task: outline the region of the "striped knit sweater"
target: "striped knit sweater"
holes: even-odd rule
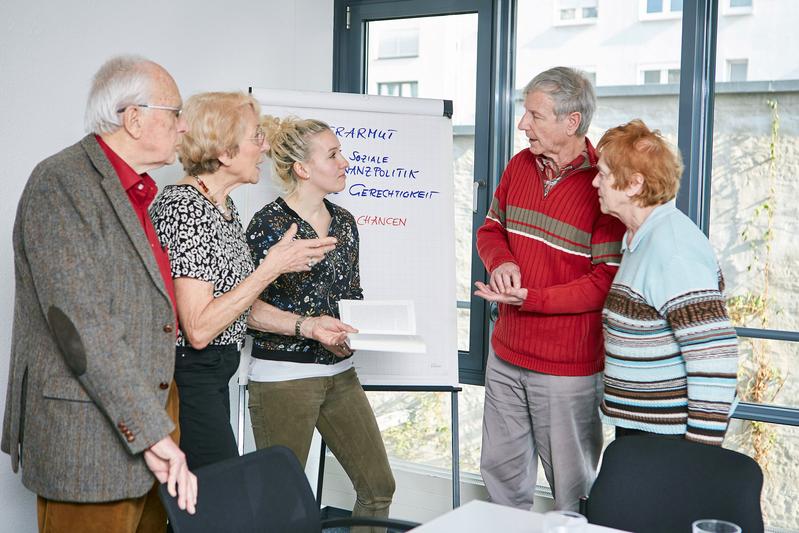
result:
[[[596,152],[586,139],[589,162],[558,183],[545,198],[543,191],[543,177],[536,166],[535,157],[529,150],[522,151],[511,159],[501,179],[485,222],[477,234],[477,249],[489,273],[505,262],[513,262],[520,267],[522,286],[528,289],[528,296],[522,307],[500,304],[498,320],[493,331],[492,344],[497,356],[511,364],[541,373],[565,376],[591,375],[602,370],[604,362],[601,319],[601,310],[620,259],[620,241],[625,228],[618,220],[600,213],[596,190],[590,185],[596,173]]]
[[[671,201],[654,209],[635,234],[631,244],[624,241],[622,262],[607,299],[603,313],[606,351],[605,394],[601,406],[602,421],[619,426],[654,433],[684,435],[686,439],[720,446],[725,433],[735,394],[738,357],[736,335],[727,313],[723,296],[723,280],[710,244],[705,236]]]

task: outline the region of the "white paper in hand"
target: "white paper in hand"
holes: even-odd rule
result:
[[[421,353],[426,352],[426,346],[422,338],[416,335],[416,323],[414,301],[408,300],[340,300],[338,304],[341,320],[359,330],[358,334],[349,334],[348,343],[352,350],[364,350],[388,352]]]

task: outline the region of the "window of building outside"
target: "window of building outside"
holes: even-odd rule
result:
[[[732,16],[753,14],[753,0],[723,0],[720,2],[721,8],[721,14],[725,16]]]
[[[748,64],[748,60],[744,59],[738,59],[736,60],[727,60],[727,81],[734,82],[738,82],[747,81]]]
[[[799,194],[799,152],[799,72],[785,54],[789,50],[799,50],[799,39],[793,21],[799,20],[799,3],[789,0],[758,2],[757,11],[746,17],[719,17],[717,49],[709,234],[725,278],[728,309],[735,326],[799,332],[799,284],[799,250],[795,244],[796,222],[799,218],[799,204],[794,200]],[[799,529],[799,513],[795,504],[799,499],[799,444],[797,428],[735,420],[724,445],[754,456],[764,469],[765,478],[763,508],[768,526]],[[799,407],[799,343],[740,337],[739,398],[747,402]],[[737,8],[746,3],[730,0],[729,5]]]
[[[418,81],[406,81],[404,82],[378,82],[377,87],[379,95],[409,97],[418,97]]]
[[[643,20],[653,20],[673,18],[680,18],[683,8],[683,0],[639,0],[639,17]]]
[[[378,42],[377,59],[410,58],[419,56],[419,32],[418,28],[412,27],[402,27],[404,28],[389,29],[381,33]]]
[[[579,24],[587,24],[594,23],[598,16],[597,0],[560,0],[556,2],[556,24],[564,25]]]
[[[666,83],[671,84],[679,84],[680,80],[680,68],[648,68],[641,71],[641,83],[646,84],[662,84]]]

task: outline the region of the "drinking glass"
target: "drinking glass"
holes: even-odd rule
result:
[[[693,533],[741,533],[741,528],[735,524],[727,521],[712,519],[699,519],[701,520],[693,521],[692,528]]]
[[[544,514],[542,533],[575,533],[581,530],[583,525],[588,523],[586,517],[576,512],[563,510],[557,511],[550,511]]]

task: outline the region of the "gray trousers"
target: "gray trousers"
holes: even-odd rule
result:
[[[580,496],[587,495],[594,480],[603,442],[602,426],[598,412],[602,391],[602,373],[575,377],[546,375],[511,365],[500,359],[490,350],[486,370],[481,462],[481,473],[491,499],[495,503],[523,509],[531,509],[537,477],[537,456],[541,459],[545,474],[555,499],[555,510],[577,510]]]

